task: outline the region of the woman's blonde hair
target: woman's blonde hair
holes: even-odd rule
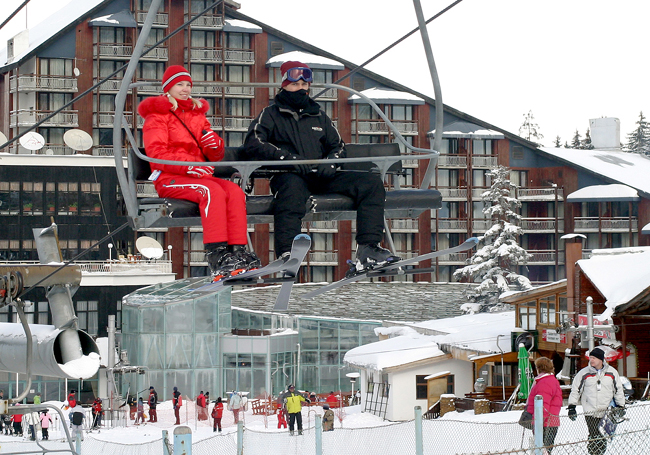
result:
[[[172,105],[172,111],[174,111],[178,108],[178,104],[176,99],[168,93],[165,93],[169,101]],[[191,97],[190,98],[194,106],[194,108],[201,108],[202,104],[199,100],[198,100]]]
[[[549,358],[545,357],[541,357],[537,359],[536,358],[535,365],[539,374],[543,373],[554,374],[554,367],[553,363]]]

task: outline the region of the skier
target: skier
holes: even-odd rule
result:
[[[71,419],[72,434],[71,435],[75,440],[78,434],[83,442],[84,439],[83,434],[83,423],[85,416],[83,409],[79,403],[76,403],[76,407],[72,408]]]
[[[149,418],[149,422],[157,422],[157,413],[156,409],[158,401],[158,396],[156,391],[154,387],[150,386],[149,390],[149,394],[148,403],[150,414]]]
[[[280,408],[277,413],[278,419],[278,423],[277,427],[278,429],[283,428],[287,429],[286,411],[284,408]]]
[[[92,406],[93,422],[93,428],[100,428],[103,411],[103,407],[101,398],[97,397],[94,401]]]
[[[144,403],[142,397],[138,397],[137,408],[137,412],[135,421],[134,425],[139,425],[139,423],[144,423]]]
[[[167,165],[150,163],[153,171],[151,178],[159,196],[190,200],[199,204],[203,230],[203,240],[206,252],[206,257],[212,276],[216,280],[243,270],[260,267],[260,261],[254,253],[246,251],[247,234],[246,202],[244,192],[233,182],[213,177],[214,167],[206,165]],[[138,112],[144,118],[143,139],[149,157],[168,160],[201,162],[222,160],[224,156],[224,142],[212,129],[204,114],[210,109],[206,99],[196,100],[191,97],[192,81],[190,73],[182,66],[174,65],[167,68],[163,75],[162,82],[163,95],[146,99],[139,104]]]
[[[356,261],[358,270],[371,264],[400,260],[379,245],[383,237],[385,189],[381,178],[376,174],[352,172],[337,172],[336,163],[323,163],[316,166],[305,164],[292,165],[293,172],[278,173],[271,180],[271,189],[275,197],[274,202],[275,248],[277,258],[288,258],[294,237],[301,232],[301,220],[306,212],[306,203],[311,193],[340,193],[352,198],[357,208]],[[312,71],[307,65],[297,61],[287,61],[281,65],[282,80],[281,88],[272,105],[265,108],[250,125],[244,142],[245,152],[249,159],[266,160],[285,160],[289,166],[292,160],[341,158],[345,156],[344,144],[332,121],[308,93],[313,78]]]
[[[242,398],[239,393],[233,390],[231,394],[230,399],[228,402],[228,409],[232,411],[234,418],[234,422],[236,425],[239,421],[239,414],[243,407],[243,402]]]
[[[297,423],[298,431],[298,436],[303,434],[301,409],[303,401],[309,403],[311,401],[300,394],[295,392],[295,388],[293,384],[288,386],[288,393],[284,394],[285,405],[289,418],[289,425],[290,435],[294,435],[294,424]]]
[[[77,403],[76,396],[76,391],[71,389],[67,399],[67,405],[69,409],[74,409]]]
[[[29,430],[29,436],[31,441],[36,441],[36,426],[40,420],[37,412],[29,412],[24,415],[25,422],[28,426]]]
[[[323,405],[324,414],[322,420],[322,432],[329,431],[334,431],[334,412],[330,408],[328,404]]]
[[[182,397],[176,386],[174,386],[173,391],[173,397],[172,401],[174,412],[174,413],[176,420],[175,425],[180,425],[180,409],[182,405]]]
[[[218,397],[216,401],[213,409],[211,415],[214,420],[213,427],[213,432],[221,432],[222,430],[221,422],[223,413],[223,405],[222,398]]]
[[[41,414],[40,419],[42,431],[42,438],[43,440],[47,440],[49,439],[49,435],[48,430],[52,421],[52,419],[48,411],[42,411]]]
[[[197,404],[197,408],[198,420],[200,421],[209,419],[208,418],[207,407],[206,403],[206,399],[204,394],[201,390],[200,393],[197,397],[196,404]]]

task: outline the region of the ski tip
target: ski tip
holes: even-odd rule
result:
[[[311,240],[310,236],[306,234],[301,233],[301,234],[296,235],[294,238],[294,240],[304,239],[308,239]]]
[[[466,242],[470,242],[476,244],[478,244],[479,240],[477,237],[471,237],[467,239]]]

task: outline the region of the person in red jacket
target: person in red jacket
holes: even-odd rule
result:
[[[221,397],[218,397],[216,401],[213,409],[211,415],[214,420],[213,427],[213,432],[217,432],[215,431],[221,432],[222,430],[221,422],[223,413],[224,406]]]
[[[208,420],[208,413],[207,409],[206,398],[202,390],[196,399],[198,419],[200,421],[204,420]]]
[[[182,396],[177,387],[175,385],[173,388],[173,395],[172,402],[176,421],[174,425],[180,425],[180,409],[183,403],[182,402]]]
[[[526,406],[526,410],[534,416],[534,400],[536,395],[541,395],[543,398],[543,443],[548,453],[551,453],[560,423],[559,415],[562,404],[562,392],[558,381],[554,374],[554,367],[552,361],[545,357],[541,357],[534,361],[538,374],[529,395]]]
[[[246,250],[247,234],[246,202],[244,193],[239,186],[232,182],[214,177],[214,167],[207,165],[170,165],[151,162],[152,173],[150,177],[160,197],[165,197],[189,200],[198,203],[203,227],[203,240],[206,252],[206,259],[215,280],[232,274],[239,270],[246,270],[259,267],[261,263],[255,254]],[[138,112],[145,120],[143,128],[143,139],[147,156],[158,159],[192,162],[221,161],[224,156],[224,144],[222,139],[213,131],[205,115],[210,107],[205,99],[198,100],[191,97],[192,83],[191,74],[182,66],[174,65],[167,68],[162,79],[163,95],[145,99],[138,105]]]

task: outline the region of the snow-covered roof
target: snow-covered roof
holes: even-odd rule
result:
[[[310,68],[315,69],[324,69],[341,70],[345,68],[343,64],[335,60],[305,52],[299,51],[292,51],[274,56],[267,60],[266,66],[275,68],[276,67],[280,67],[285,61],[297,61],[309,65]]]
[[[225,19],[225,23],[223,29],[224,31],[229,32],[255,33],[262,33],[262,28],[252,23],[246,21],[235,19]]]
[[[111,0],[73,0],[53,14],[47,17],[44,21],[29,29],[29,47],[19,54],[14,56],[12,62],[7,62],[7,50],[6,45],[0,46],[0,72],[2,72],[6,64],[21,62],[26,56],[60,32],[84,17],[91,10],[105,2],[107,3]]]
[[[456,138],[479,139],[504,139],[505,137],[502,133],[488,129],[470,122],[462,121],[455,121],[443,127],[443,138]],[[435,135],[435,129],[426,134],[431,137]]]
[[[427,329],[427,333],[433,334],[433,340],[446,350],[446,346],[464,350],[488,353],[510,352],[510,334],[516,328],[515,311],[506,311],[493,313],[481,313],[427,321],[409,324],[420,329]],[[500,334],[499,342],[497,345],[497,338]]]
[[[345,354],[344,361],[345,362],[356,367],[381,371],[385,369],[402,366],[423,360],[432,359],[439,357],[445,357],[446,355],[433,340],[433,337],[420,334],[414,331],[411,334],[399,336],[368,344],[352,349]]]
[[[89,26],[114,27],[128,27],[133,28],[137,27],[137,23],[133,15],[129,10],[126,9],[121,11],[111,14],[93,18],[89,22]]]
[[[424,100],[411,93],[383,88],[374,87],[360,92],[361,93],[373,101],[378,104],[399,104],[420,105],[425,104]],[[357,95],[353,95],[348,98],[349,103],[354,104],[365,103],[366,101]]]
[[[639,201],[640,198],[636,190],[626,185],[620,184],[611,184],[609,185],[593,185],[582,188],[570,194],[566,198],[566,202],[596,202],[619,201]]]
[[[603,320],[611,317],[615,312],[617,307],[626,304],[634,299],[650,287],[650,247],[629,247],[625,248],[602,249],[592,250],[591,258],[580,260],[577,263],[593,284],[606,300],[605,304],[608,309],[598,318]],[[616,271],[616,279],[613,279],[612,271]]]
[[[542,147],[541,151],[572,165],[621,183],[650,195],[650,181],[647,177],[650,173],[650,159],[640,154],[596,149],[592,150],[567,149],[563,148],[550,148]]]

